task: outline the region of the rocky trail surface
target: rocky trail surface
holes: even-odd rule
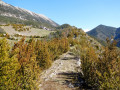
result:
[[[42,73],[40,77],[41,80],[41,84],[39,85],[40,89],[38,90],[77,90],[81,83],[83,83],[83,80],[79,77],[80,75],[79,76],[80,71],[82,74],[80,67],[81,69],[80,64],[81,64],[80,59],[75,57],[71,52],[68,52],[60,56],[60,58],[58,60],[54,61],[51,67],[43,72]],[[77,81],[78,80],[80,81]]]

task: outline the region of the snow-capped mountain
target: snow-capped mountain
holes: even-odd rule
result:
[[[0,1],[0,16],[2,16],[9,17],[10,19],[10,17],[18,19],[25,21],[37,22],[38,23],[42,26],[46,25],[47,26],[57,27],[59,25],[47,17],[41,14],[37,14],[28,10],[13,6],[4,2],[1,0]]]

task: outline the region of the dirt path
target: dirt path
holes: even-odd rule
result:
[[[68,52],[64,54],[59,57],[61,58],[53,62],[52,66],[48,69],[46,70],[42,73],[40,78],[42,83],[38,86],[40,86],[40,89],[38,90],[76,90],[75,84],[74,86],[73,84],[75,80],[75,79],[79,78],[76,76],[78,76],[78,72],[81,72],[80,67],[80,61],[79,59],[74,57],[75,56],[71,54],[73,53]]]

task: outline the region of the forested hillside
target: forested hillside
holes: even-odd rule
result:
[[[106,41],[106,38],[111,38],[111,36],[115,37],[116,28],[114,27],[107,26],[103,25],[100,25],[95,28],[87,32],[87,34],[101,40]]]

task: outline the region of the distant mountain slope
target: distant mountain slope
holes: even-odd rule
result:
[[[89,35],[99,39],[105,41],[107,37],[110,38],[111,36],[115,37],[115,33],[116,29],[117,28],[108,26],[102,25],[100,25],[90,31],[86,33]]]
[[[57,27],[56,29],[64,29],[66,28],[73,27],[68,24],[64,24],[62,25]]]
[[[39,25],[39,28],[41,26],[42,27],[46,26],[51,27],[56,27],[59,25],[47,17],[43,15],[39,14],[37,14],[28,10],[17,7],[15,7],[0,0],[0,17],[1,21],[0,22],[7,23],[8,22],[12,22],[16,23],[16,22],[20,23],[21,22],[26,24],[35,25]]]
[[[119,27],[116,31],[115,35],[116,33],[116,35],[114,39],[117,40],[118,43],[117,44],[118,47],[120,47],[120,29]]]

